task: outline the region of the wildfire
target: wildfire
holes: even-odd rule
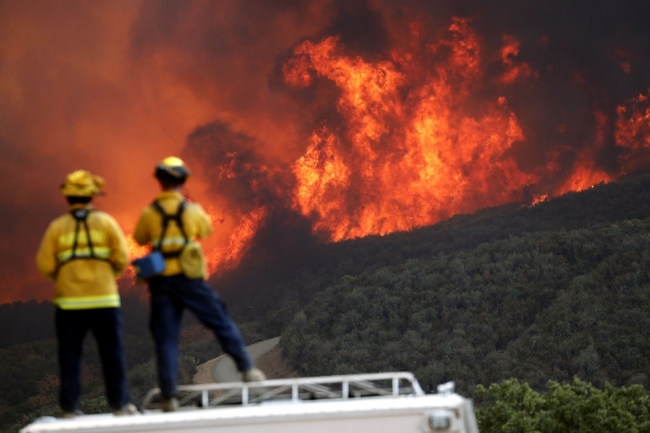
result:
[[[583,147],[574,160],[574,163],[569,175],[561,185],[555,189],[554,194],[559,195],[572,191],[581,191],[600,183],[607,183],[615,179],[610,174],[596,165],[597,155],[604,146],[606,139],[606,128],[609,119],[605,113],[597,111],[593,114],[596,124],[596,128],[593,140],[590,146]],[[570,150],[569,146],[565,146],[557,152],[553,152],[553,157],[559,157],[561,154]],[[550,172],[559,170],[553,159],[548,168]]]
[[[534,196],[532,201],[530,205],[530,207],[533,207],[541,203],[545,202],[549,200],[549,196],[546,194],[540,194],[542,195]]]
[[[503,203],[520,198],[522,187],[537,180],[539,175],[522,172],[508,152],[514,142],[525,139],[517,118],[504,97],[483,103],[478,114],[468,115],[458,108],[472,102],[472,90],[482,78],[480,45],[467,20],[456,19],[449,29],[450,37],[435,45],[428,45],[424,53],[393,51],[393,60],[373,64],[345,53],[336,37],[328,37],[317,43],[306,41],[295,48],[293,57],[283,65],[286,83],[293,86],[310,86],[317,77],[332,80],[341,91],[336,107],[343,120],[337,125],[326,121],[312,133],[306,153],[295,163],[293,170],[297,180],[293,207],[314,219],[314,229],[328,231],[334,241],[373,234],[382,234],[434,223],[455,213],[471,211],[479,207]],[[517,45],[513,39],[507,38],[503,56],[507,69],[507,82],[519,76],[532,74],[530,68],[516,66]],[[432,66],[421,59],[437,55],[445,57]]]
[[[648,90],[648,96],[641,94],[629,101],[628,105],[618,106],[617,111],[618,118],[617,123],[616,138],[617,144],[627,149],[636,150],[644,148],[650,148],[650,90]]]
[[[140,246],[134,239],[132,234],[126,235],[127,246],[131,261],[144,256],[150,252],[150,248],[147,246]],[[133,266],[128,266],[123,273],[119,279],[125,281],[130,281],[134,282],[136,277],[136,273]]]
[[[535,76],[535,73],[527,63],[516,63],[515,60],[519,53],[519,41],[511,35],[505,35],[503,38],[503,46],[501,50],[501,58],[503,63],[506,67],[506,70],[501,77],[501,81],[504,83],[512,83],[516,81],[521,77],[528,77]]]
[[[134,236],[130,234],[126,236],[127,246],[130,254],[131,260],[136,259],[144,256],[150,252],[150,248],[147,246],[141,246],[137,243],[133,237]]]
[[[258,229],[263,222],[267,215],[268,211],[265,207],[260,207],[255,209],[248,214],[242,216],[239,224],[230,235],[227,248],[216,248],[206,255],[206,259],[208,263],[208,270],[209,274],[218,274],[224,270],[236,268],[244,255],[251,248],[253,238]]]

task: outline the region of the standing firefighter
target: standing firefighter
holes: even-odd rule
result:
[[[165,412],[178,410],[177,390],[178,350],[179,327],[183,311],[186,307],[207,327],[213,331],[225,352],[233,358],[245,381],[257,381],[265,379],[264,373],[254,367],[238,330],[228,314],[224,303],[205,281],[206,275],[205,261],[202,249],[197,240],[207,237],[212,231],[211,223],[200,205],[187,203],[180,190],[190,174],[183,161],[175,157],[168,157],[158,164],[154,174],[162,190],[151,206],[144,209],[135,229],[134,238],[141,245],[152,243],[152,254],[136,262],[136,268],[160,261],[159,266],[145,276],[140,267],[140,276],[147,279],[151,295],[151,309],[150,328],[155,342],[160,386],[163,398],[162,407]]]
[[[104,184],[103,179],[84,170],[79,170],[67,175],[62,191],[70,206],[70,212],[52,221],[47,229],[37,254],[36,259],[39,271],[56,282],[56,290],[53,302],[56,306],[55,319],[60,369],[60,417],[71,418],[79,413],[80,393],[80,371],[83,340],[89,329],[93,334],[98,345],[103,371],[107,399],[115,415],[135,414],[136,408],[129,401],[126,378],[126,367],[123,348],[120,300],[115,280],[128,264],[128,253],[123,233],[116,221],[109,214],[93,209],[90,203],[95,195],[99,194]]]

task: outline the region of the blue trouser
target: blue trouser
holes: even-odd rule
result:
[[[151,294],[151,308],[150,329],[155,342],[160,386],[162,395],[166,398],[176,397],[177,393],[176,385],[178,369],[178,343],[181,319],[184,308],[188,308],[205,326],[213,331],[224,351],[232,357],[240,371],[247,371],[253,366],[240,333],[230,317],[224,303],[205,281],[198,279],[189,279],[183,275],[153,277],[148,280]]]
[[[126,366],[123,347],[122,330],[122,314],[120,308],[105,308],[78,310],[64,310],[57,307],[55,317],[61,385],[60,390],[60,406],[64,411],[73,412],[79,408],[80,394],[81,358],[84,338],[89,329],[94,336],[99,350],[105,384],[106,395],[110,406],[114,409],[118,409],[129,403],[130,398],[127,389]]]

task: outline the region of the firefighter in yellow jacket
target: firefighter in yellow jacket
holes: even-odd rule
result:
[[[228,313],[225,304],[206,282],[205,260],[198,240],[211,234],[212,227],[206,214],[199,204],[186,202],[181,190],[190,173],[183,161],[175,157],[168,157],[157,165],[154,175],[158,181],[162,191],[151,205],[144,209],[135,229],[134,238],[140,245],[152,244],[152,249],[161,252],[165,263],[163,273],[148,278],[151,300],[150,329],[155,342],[160,386],[163,398],[162,407],[164,411],[175,411],[178,407],[176,382],[178,366],[178,340],[182,311],[187,308],[207,327],[212,330],[225,352],[231,356],[245,381],[265,380],[264,374],[254,366],[238,330]]]
[[[49,226],[40,245],[36,259],[40,272],[55,281],[56,287],[53,301],[56,307],[55,320],[60,370],[60,416],[66,418],[74,417],[79,412],[80,394],[80,368],[83,342],[86,332],[91,331],[96,339],[103,368],[107,399],[116,415],[133,414],[137,409],[131,404],[127,388],[125,361],[122,336],[122,319],[119,296],[115,279],[128,264],[129,257],[123,232],[116,221],[109,214],[93,209],[90,203],[95,195],[100,193],[104,184],[103,179],[84,170],[79,170],[67,175],[62,191],[70,206],[69,212],[55,219]]]

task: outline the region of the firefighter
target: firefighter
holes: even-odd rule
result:
[[[162,191],[151,205],[144,209],[135,229],[134,238],[141,245],[152,244],[152,250],[160,252],[164,258],[164,271],[147,279],[151,296],[150,330],[155,342],[159,380],[162,397],[162,408],[165,412],[178,410],[177,390],[178,350],[179,329],[183,310],[187,308],[207,327],[213,331],[224,351],[233,358],[244,382],[265,380],[265,375],[254,366],[238,330],[227,312],[225,304],[206,282],[205,257],[197,240],[207,237],[212,231],[211,223],[204,210],[199,204],[187,202],[181,191],[190,173],[182,160],[176,157],[167,157],[156,166],[154,175]]]
[[[62,191],[70,206],[68,213],[57,218],[49,225],[41,243],[36,258],[37,266],[41,273],[55,281],[56,287],[53,302],[56,306],[55,319],[60,371],[60,418],[71,418],[80,413],[80,371],[83,341],[87,331],[92,332],[97,343],[102,365],[107,399],[115,415],[126,415],[135,413],[137,409],[130,401],[127,385],[126,368],[123,346],[120,300],[115,280],[128,264],[128,251],[123,233],[117,222],[108,214],[94,209],[90,202],[103,189],[104,179],[84,170],[79,170],[67,175]]]

